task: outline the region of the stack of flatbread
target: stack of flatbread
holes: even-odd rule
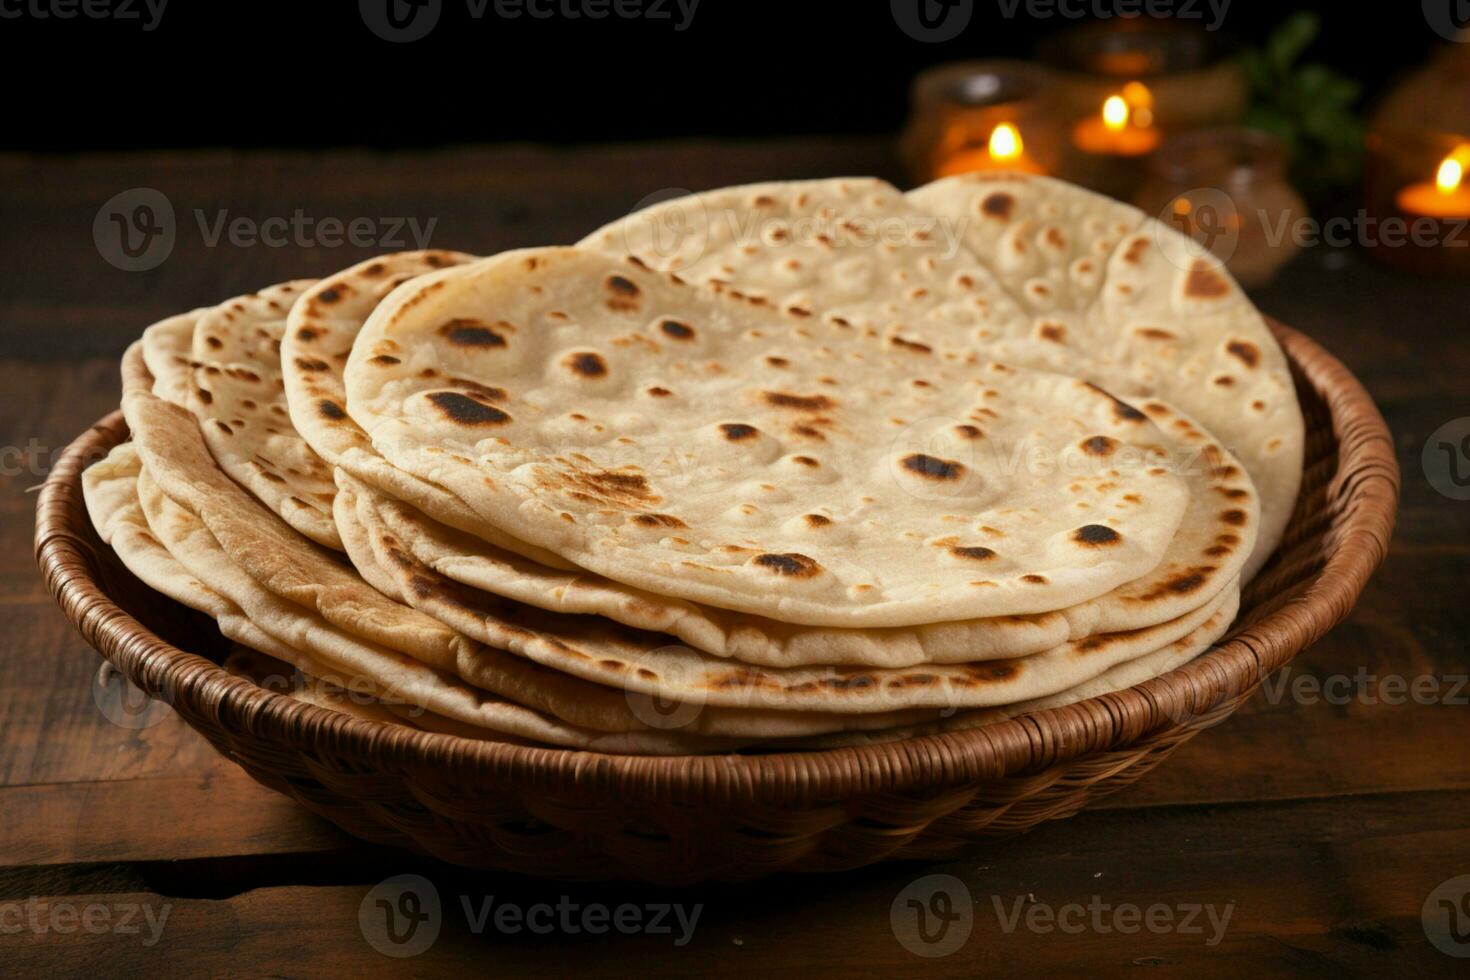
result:
[[[86,501],[99,534],[145,584],[212,617],[238,650],[227,665],[258,678],[263,670],[301,699],[381,721],[473,737],[621,753],[680,754],[777,747],[817,748],[969,727],[1131,686],[1194,658],[1225,634],[1238,610],[1240,587],[1279,542],[1300,484],[1303,426],[1286,360],[1260,316],[1215,260],[1137,210],[1048,178],[971,174],[903,193],[876,179],[848,179],[735,187],[662,203],[595,232],[575,246],[527,249],[484,258],[438,250],[386,255],[317,281],[287,282],[153,324],[123,359],[124,410],[132,438],[85,472]]]

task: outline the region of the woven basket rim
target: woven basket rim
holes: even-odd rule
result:
[[[550,788],[569,785],[643,799],[785,802],[927,787],[937,789],[1048,769],[1080,755],[1111,751],[1170,727],[1184,731],[1212,724],[1242,696],[1343,618],[1386,551],[1398,502],[1399,476],[1391,434],[1369,395],[1345,366],[1304,334],[1268,320],[1304,381],[1326,405],[1338,443],[1337,470],[1327,491],[1347,499],[1332,527],[1337,546],[1308,586],[1210,651],[1166,674],[1124,690],[969,730],[919,736],[891,742],[818,751],[676,756],[637,756],[473,740],[349,717],[260,687],[162,639],[108,598],[96,582],[91,547],[76,528],[89,522],[80,494],[80,472],[127,435],[120,411],[109,414],[68,446],[42,488],[37,508],[36,557],[51,591],[85,639],[137,686],[244,736],[283,742],[299,750],[352,758],[396,772],[429,765],[459,779],[494,778],[500,785]]]

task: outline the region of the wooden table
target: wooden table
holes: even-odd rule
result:
[[[1436,493],[1423,474],[1420,449],[1440,424],[1470,413],[1470,285],[1413,279],[1372,266],[1358,250],[1310,249],[1259,300],[1263,308],[1324,342],[1366,381],[1398,437],[1406,488],[1394,550],[1350,618],[1225,724],[1196,738],[1147,779],[1090,812],[940,866],[889,866],[838,876],[670,891],[620,885],[567,885],[468,873],[359,844],[247,778],[172,715],[143,729],[111,724],[93,701],[98,660],[52,604],[29,557],[33,493],[56,449],[118,402],[116,357],[148,321],[274,281],[336,270],[378,249],[304,242],[277,247],[206,241],[221,208],[232,218],[437,218],[432,244],[481,252],[572,240],[656,190],[841,173],[894,173],[887,145],[875,143],[803,141],[558,150],[518,147],[414,155],[231,153],[0,160],[0,406],[1,603],[8,617],[0,668],[0,958],[11,971],[318,975],[397,971],[435,974],[468,963],[492,972],[688,974],[801,973],[1048,973],[1066,967],[1117,970],[1146,965],[1193,977],[1270,971],[1451,974],[1467,967],[1428,944],[1420,909],[1437,885],[1470,871],[1470,688],[1464,685],[1470,636],[1470,505]],[[473,929],[487,897],[500,905],[701,905],[691,940],[672,934],[600,935],[559,926],[549,934]],[[438,941],[414,960],[388,960],[363,937],[357,913],[372,885],[398,872],[429,877],[445,909]],[[142,185],[163,191],[176,211],[176,243],[153,271],[122,272],[104,261],[93,241],[93,216],[110,196]],[[895,939],[889,910],[903,888],[936,872],[956,876],[974,898],[973,934],[945,958],[916,957]],[[1185,915],[1190,904],[1231,912],[1222,937],[1200,913],[1196,931],[1128,929],[1127,905]],[[1017,904],[1063,912],[1105,905],[1077,932],[1006,925]],[[1435,704],[1388,704],[1371,678],[1437,679]],[[1347,699],[1294,686],[1345,676]],[[144,913],[168,916],[155,943]]]

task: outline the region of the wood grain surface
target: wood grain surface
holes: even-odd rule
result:
[[[118,401],[117,355],[152,319],[287,278],[328,273],[381,250],[374,244],[333,246],[307,233],[278,247],[208,240],[218,219],[366,219],[381,237],[399,219],[433,222],[431,244],[479,252],[573,240],[655,192],[775,178],[870,172],[897,178],[887,143],[807,140],[766,143],[683,143],[555,151],[526,146],[410,155],[239,153],[0,158],[0,532],[0,955],[8,972],[330,976],[353,972],[434,975],[468,967],[509,974],[1036,974],[1152,968],[1173,975],[1404,973],[1463,976],[1468,964],[1430,945],[1420,913],[1438,885],[1470,871],[1470,505],[1435,490],[1421,456],[1439,426],[1470,414],[1470,284],[1414,278],[1376,266],[1357,250],[1310,248],[1256,297],[1261,308],[1310,334],[1349,364],[1375,396],[1397,438],[1405,488],[1394,548],[1352,615],[1225,723],[1195,738],[1148,778],[1096,809],[949,863],[681,890],[558,884],[466,872],[358,843],[247,778],[168,712],[119,713],[116,687],[99,686],[99,659],[72,630],[43,588],[31,557],[32,492],[56,451]],[[107,264],[93,238],[96,212],[111,196],[140,186],[161,190],[174,208],[175,246],[156,269],[127,273]],[[368,935],[383,926],[373,886],[399,873],[424,876],[439,896],[438,939],[412,960],[383,956]],[[973,901],[969,939],[945,957],[915,955],[899,940],[906,899],[938,888]],[[699,914],[686,943],[671,913],[672,932],[585,929],[626,905],[645,919],[672,904]],[[495,918],[499,907],[571,909],[545,933]],[[1175,919],[1170,927],[1129,926],[1131,908]],[[1230,914],[1217,937],[1205,913]],[[1196,905],[1195,932],[1178,923]]]

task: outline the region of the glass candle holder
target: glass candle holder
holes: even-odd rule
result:
[[[1243,114],[1249,93],[1246,79],[1234,60],[1235,44],[1221,35],[1172,22],[1141,20],[1095,22],[1057,35],[1042,44],[1038,53],[1057,78],[1055,103],[1071,132],[1059,173],[1066,178],[1123,200],[1137,194],[1146,173],[1146,161],[1170,133],[1236,122]]]
[[[918,76],[911,90],[911,117],[900,142],[904,160],[916,184],[967,171],[1002,170],[1037,173],[1055,173],[1060,146],[1057,117],[1051,98],[1053,90],[1050,74],[1038,66],[1016,61],[994,60],[941,65]]]
[[[1147,176],[1135,202],[1142,210],[1179,230],[1221,259],[1244,286],[1260,285],[1270,280],[1302,245],[1292,229],[1307,213],[1306,204],[1284,176],[1288,157],[1280,141],[1264,132],[1238,128],[1217,128],[1197,131],[1170,138],[1149,161]]]
[[[1145,19],[1096,21],[1050,37],[1038,47],[1038,58],[1055,76],[1059,109],[1075,121],[1098,114],[1102,104],[1132,80],[1145,84],[1152,94],[1151,123],[1166,133],[1234,124],[1241,118],[1248,102],[1249,85],[1236,59],[1238,45],[1231,36],[1178,22]]]

